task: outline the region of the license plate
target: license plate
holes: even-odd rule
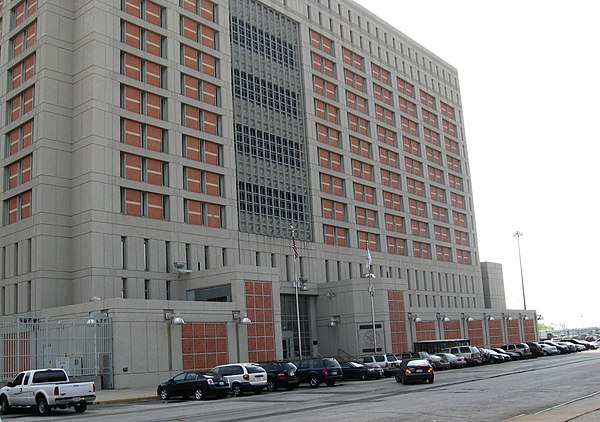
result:
[[[331,374],[333,375],[337,375],[337,371],[332,371]]]
[[[417,369],[416,372],[419,373],[424,371],[421,369]]]

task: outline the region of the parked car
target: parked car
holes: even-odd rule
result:
[[[488,357],[488,363],[501,363],[510,360],[510,359],[511,358],[504,354],[501,354],[491,349],[488,349],[484,348],[479,350],[484,350]]]
[[[157,394],[162,400],[166,400],[172,397],[181,397],[186,399],[192,396],[198,401],[208,396],[215,396],[219,398],[224,398],[229,394],[230,388],[228,381],[223,377],[217,373],[208,371],[207,372],[195,371],[186,371],[178,374],[167,381],[160,384],[157,388]]]
[[[221,365],[211,369],[211,372],[215,372],[224,377],[228,381],[232,394],[237,397],[243,395],[244,392],[253,392],[256,394],[260,394],[267,385],[267,374],[265,370],[257,364],[249,363],[235,363],[231,364]]]
[[[555,355],[559,354],[559,352],[556,346],[548,345],[550,344],[540,343],[540,347],[542,348],[542,355],[545,356]]]
[[[523,343],[512,343],[510,344],[506,344],[501,346],[500,348],[506,351],[512,351],[518,353],[524,359],[532,357],[532,353],[531,350],[527,344]]]
[[[427,381],[430,383],[434,383],[434,368],[426,359],[413,359],[411,360],[403,360],[398,372],[396,373],[395,378],[396,382],[406,384],[411,381]]]
[[[558,344],[560,343],[550,340],[543,340],[542,343],[551,346],[556,347],[556,350],[557,348],[559,354],[567,354],[573,352],[571,351],[576,351],[574,346],[574,350],[571,350],[570,346],[568,345]]]
[[[561,342],[557,342],[560,343],[558,344],[565,345],[570,348],[571,352],[572,351],[578,352],[586,350],[586,348],[584,345],[576,343],[563,340],[559,341]]]
[[[462,356],[457,356],[451,353],[445,353],[439,352],[441,353],[436,353],[436,355],[444,358],[449,362],[451,368],[462,368],[466,366],[467,364],[466,359]]]
[[[509,351],[499,348],[492,348],[490,349],[500,354],[503,354],[508,356],[510,361],[511,360],[520,360],[524,358],[518,353],[513,351]]]
[[[279,388],[284,388],[289,391],[299,386],[299,378],[297,372],[297,368],[293,363],[286,361],[268,361],[258,363],[267,373],[267,383],[266,387],[267,391],[271,392],[275,391]]]
[[[386,377],[390,377],[394,375],[397,369],[400,364],[400,362],[394,354],[377,354],[375,355],[368,355],[358,356],[354,361],[362,364],[369,367],[378,367],[382,368]]]
[[[481,354],[477,347],[471,346],[453,346],[455,347],[446,348],[441,351],[444,353],[451,353],[457,356],[463,356],[465,359],[468,365],[472,365],[481,364],[482,362]]]
[[[351,361],[344,362],[339,362],[343,372],[343,380],[367,380],[378,379],[384,376],[384,372],[382,368],[378,367],[368,367],[359,363]]]
[[[564,339],[563,341],[572,343],[577,345],[578,344],[582,345],[584,346],[586,350],[594,350],[598,347],[596,345],[591,343],[584,340],[576,339]]]
[[[428,360],[435,370],[442,370],[450,368],[450,364],[446,358],[436,355],[432,355],[427,352],[418,352],[420,358]]]
[[[94,382],[70,382],[67,373],[61,368],[54,369],[43,369],[20,372],[13,380],[0,389],[0,409],[2,414],[6,414],[14,407],[27,407],[34,408],[40,416],[47,416],[53,408],[62,408],[73,407],[77,413],[83,413],[87,408],[88,403],[92,403],[96,398]]]
[[[339,381],[343,379],[343,371],[338,361],[334,358],[314,358],[310,359],[306,359],[294,362],[298,369],[298,374],[300,383],[307,382],[311,388],[317,388],[321,383],[325,383],[326,385],[331,387],[335,385],[336,381]]]
[[[398,358],[397,359],[401,361],[409,359],[420,359],[421,357],[419,353],[417,352],[403,352],[401,353],[397,353],[394,355]]]
[[[538,357],[543,356],[543,350],[538,342],[534,342],[533,341],[529,342],[525,342],[529,347],[532,353],[533,358],[534,357]]]

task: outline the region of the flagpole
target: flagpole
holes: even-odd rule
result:
[[[290,225],[291,232],[292,238],[292,249],[294,264],[294,280],[293,284],[295,289],[295,295],[297,318],[298,337],[299,355],[299,359],[302,359],[302,351],[301,328],[301,324],[299,308],[299,282],[297,272],[297,262],[299,257],[297,247],[295,241],[295,233],[296,231],[294,226]]]
[[[374,354],[378,353],[377,352],[377,346],[376,327],[375,322],[374,299],[374,288],[372,284],[372,280],[375,276],[371,271],[371,265],[372,259],[369,246],[369,242],[367,239],[367,272],[366,276],[369,280],[369,286],[368,291],[370,295],[371,314],[372,320],[373,341],[374,349]]]

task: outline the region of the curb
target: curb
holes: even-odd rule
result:
[[[151,396],[147,396],[133,397],[114,399],[99,400],[95,400],[93,403],[94,405],[109,404],[122,403],[139,401],[154,400],[159,400],[159,398],[156,394]]]

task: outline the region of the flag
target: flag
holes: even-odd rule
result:
[[[299,256],[298,251],[295,240],[295,237],[292,237],[292,248],[293,256],[295,261],[298,260]]]
[[[372,258],[371,253],[369,248],[367,248],[367,253],[366,266],[369,271],[371,266],[372,260]]]

